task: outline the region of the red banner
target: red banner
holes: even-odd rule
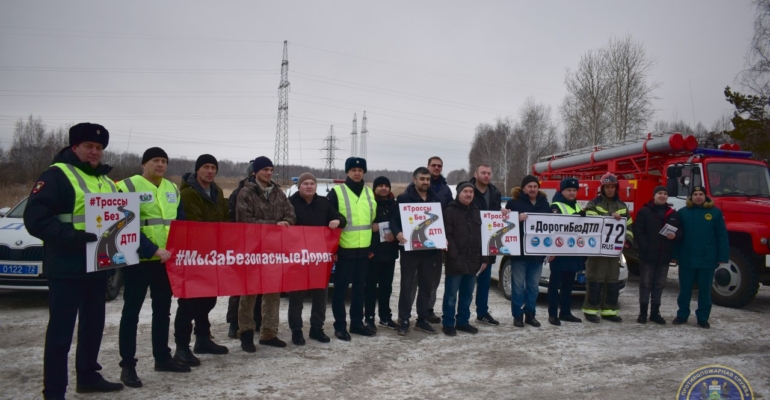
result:
[[[324,227],[293,226],[289,228],[277,225],[233,223],[216,223],[172,221],[167,247],[173,256],[166,264],[169,278],[174,296],[183,298],[231,296],[295,291],[327,287],[333,264],[333,257],[338,247],[341,230]]]

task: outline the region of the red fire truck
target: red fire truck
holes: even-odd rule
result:
[[[652,192],[657,185],[666,185],[669,193],[669,202],[677,209],[682,208],[693,186],[702,185],[706,187],[707,193],[724,215],[729,235],[731,261],[718,267],[712,288],[713,302],[718,305],[739,308],[751,302],[757,294],[760,283],[770,286],[770,179],[767,163],[752,159],[752,152],[740,151],[737,145],[725,144],[718,149],[699,148],[697,139],[693,136],[683,137],[680,133],[668,134],[649,134],[645,137],[621,142],[569,151],[541,158],[532,169],[542,182],[542,189],[549,193],[549,198],[558,190],[560,180],[566,177],[579,178],[578,200],[584,205],[598,195],[601,175],[610,171],[618,176],[620,198],[628,204],[632,217],[646,203],[652,199]],[[634,248],[625,251],[630,271],[638,273],[638,254]]]

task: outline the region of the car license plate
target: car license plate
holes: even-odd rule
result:
[[[586,277],[584,273],[578,273],[576,278],[576,282],[580,284],[585,284],[586,282]]]
[[[0,274],[7,275],[32,275],[36,276],[39,275],[39,265],[20,265],[0,264]]]

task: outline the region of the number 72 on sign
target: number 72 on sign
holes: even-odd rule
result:
[[[616,221],[614,218],[605,218],[604,221],[602,233],[601,255],[615,255],[619,256],[622,252],[625,244],[626,224],[626,217]]]

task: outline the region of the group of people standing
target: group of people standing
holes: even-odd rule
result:
[[[165,178],[169,155],[157,146],[146,150],[141,160],[143,172],[114,184],[107,176],[112,168],[100,162],[109,141],[109,131],[99,124],[79,123],[69,130],[69,146],[61,150],[31,191],[23,218],[29,232],[44,241],[44,266],[49,282],[49,320],[45,343],[43,395],[47,399],[64,398],[67,385],[67,361],[77,317],[76,392],[112,392],[143,385],[136,371],[136,337],[140,310],[149,288],[152,302],[152,351],[155,371],[185,373],[202,363],[194,354],[228,354],[228,348],[212,341],[209,313],[215,306],[217,298],[178,299],[174,328],[175,353],[168,347],[172,293],[165,265],[172,255],[165,247],[172,220],[316,226],[342,230],[336,261],[332,302],[334,336],[348,342],[352,335],[375,336],[378,326],[393,329],[401,336],[409,333],[413,306],[416,299],[416,329],[435,335],[438,322],[447,336],[479,332],[470,322],[474,289],[476,294],[476,322],[499,326],[489,311],[488,303],[493,257],[481,256],[481,211],[519,212],[519,221],[527,220],[527,213],[555,213],[628,217],[628,209],[617,196],[617,178],[610,174],[602,177],[602,194],[582,211],[576,200],[578,181],[572,177],[561,181],[561,190],[550,205],[535,176],[527,176],[504,208],[500,191],[491,183],[492,169],[484,163],[477,166],[473,179],[458,184],[455,198],[442,175],[443,161],[435,156],[413,172],[413,182],[395,199],[388,178],[376,177],[371,188],[365,185],[366,159],[351,157],[345,161],[346,180],[323,197],[316,195],[317,179],[308,172],[298,178],[298,191],[289,197],[272,179],[273,163],[265,156],[252,160],[246,177],[226,201],[223,191],[215,182],[219,161],[208,153],[197,158],[194,172],[185,174],[179,187]],[[667,207],[665,188],[656,191],[654,200],[640,211],[633,233],[642,255],[639,322],[646,322],[648,299],[652,295],[652,322],[664,323],[658,311],[669,260],[676,256],[681,267],[678,324],[687,321],[693,283],[709,288],[717,263],[727,261],[726,232],[721,214],[710,202],[702,188],[695,187],[686,208],[676,212]],[[104,380],[97,361],[105,320],[105,290],[110,271],[86,272],[86,244],[97,240],[96,235],[85,231],[85,194],[114,192],[151,193],[151,199],[140,204],[140,264],[124,268],[124,304],[120,322],[119,345],[122,384]],[[255,352],[255,331],[260,345],[285,347],[287,343],[278,338],[280,293],[230,297],[228,304],[229,337],[239,339],[244,352]],[[441,203],[448,246],[442,250],[405,251],[398,245],[406,242],[397,205],[408,203]],[[586,267],[589,284],[583,311],[589,321],[598,322],[600,317],[620,323],[618,312],[617,260],[589,259]],[[512,312],[515,326],[541,326],[535,317],[535,300],[544,257],[520,256],[512,258]],[[585,262],[584,257],[549,257],[551,272],[548,294],[550,324],[582,321],[570,313],[572,284]],[[326,288],[289,293],[288,321],[294,345],[304,345],[302,313],[304,298],[312,297],[309,337],[325,344],[331,340],[324,332],[327,292]],[[389,305],[396,262],[400,258],[401,278],[396,321]],[[699,290],[698,324],[708,328],[710,291]],[[445,280],[441,318],[434,312],[444,264]],[[679,228],[674,235],[661,238],[657,232],[665,222]],[[347,286],[352,286],[349,325],[345,301]],[[379,235],[386,222],[390,233]],[[197,341],[190,350],[193,333]]]

